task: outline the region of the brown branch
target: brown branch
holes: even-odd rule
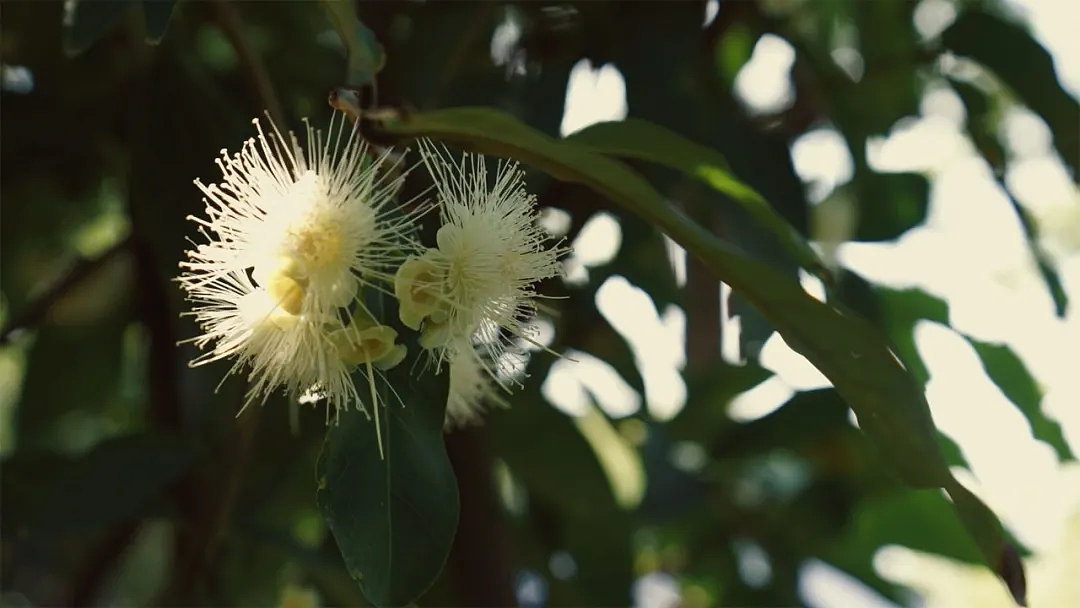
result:
[[[85,567],[75,580],[67,600],[68,606],[90,606],[98,604],[107,575],[112,571],[120,557],[131,544],[139,530],[139,520],[130,520],[122,523],[105,538],[92,554]]]
[[[446,445],[458,482],[461,506],[460,520],[447,566],[452,575],[459,605],[480,607],[495,606],[514,606],[516,602],[513,586],[508,533],[493,479],[493,458],[488,439],[489,431],[483,425],[454,431],[446,436]]]
[[[38,299],[28,306],[22,313],[11,320],[0,333],[0,346],[7,346],[24,331],[35,328],[45,320],[55,304],[83,281],[107,265],[117,255],[128,250],[132,242],[129,236],[96,258],[79,260],[57,281],[48,288]]]
[[[722,333],[720,282],[706,264],[697,257],[687,254],[686,259],[686,282],[683,288],[684,305],[686,316],[685,336],[686,352],[686,372],[693,372],[717,363],[721,357]],[[723,227],[715,207],[701,202],[701,186],[695,182],[683,179],[672,191],[673,198],[682,202],[682,206],[695,221],[714,234],[720,234]]]
[[[264,407],[251,407],[246,414],[241,416],[233,430],[229,444],[232,449],[229,458],[231,466],[226,477],[220,500],[207,539],[204,554],[204,564],[211,564],[214,560],[222,539],[229,524],[239,491],[241,481],[250,463],[256,433]]]

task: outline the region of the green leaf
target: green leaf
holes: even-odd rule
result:
[[[876,300],[878,310],[874,316],[870,316],[887,334],[891,347],[903,363],[908,372],[920,386],[924,388],[929,378],[929,373],[915,343],[915,325],[922,319],[949,326],[948,304],[936,297],[918,289],[895,290],[878,285],[872,286],[856,275],[849,273],[840,281],[839,294],[844,292],[845,283],[851,286],[848,290],[849,295],[857,289],[865,289],[862,298]],[[967,467],[967,463],[959,446],[948,435],[937,433],[938,443],[949,465]],[[854,287],[860,283],[864,284],[862,288]]]
[[[733,422],[728,418],[726,410],[731,401],[739,395],[754,388],[772,376],[772,372],[752,363],[744,365],[732,365],[722,362],[715,362],[700,370],[686,374],[687,398],[685,407],[665,425],[673,440],[695,440],[707,445],[713,443],[733,426]]]
[[[856,176],[854,187],[858,195],[858,222],[853,240],[861,241],[886,241],[896,239],[925,220],[927,214],[930,188],[928,180],[922,175],[911,173],[881,173],[865,171]]]
[[[921,320],[928,320],[945,325],[949,325],[949,315],[948,304],[939,298],[917,289],[896,290],[876,285],[873,289],[880,299],[882,307],[882,324],[887,333],[894,348],[915,380],[923,387],[929,379],[929,372],[921,358],[914,339],[914,325]]]
[[[384,67],[386,60],[385,51],[373,32],[360,21],[355,10],[356,0],[322,0],[321,3],[346,48],[348,57],[346,84],[353,86],[365,85],[373,82],[376,74]]]
[[[443,441],[443,425],[448,387],[448,373],[435,375],[430,371],[417,378],[424,365],[416,359],[426,356],[416,345],[410,345],[411,356],[385,374],[385,386],[393,387],[403,406],[389,389],[381,391],[389,405],[378,408],[385,457],[381,456],[375,424],[358,411],[342,412],[339,423],[329,429],[317,467],[317,503],[337,543],[350,574],[355,578],[366,598],[376,605],[406,605],[416,600],[432,585],[444,566],[453,541],[459,514],[459,500],[456,480]]]
[[[831,275],[818,255],[795,229],[756,191],[733,176],[727,161],[722,154],[692,141],[675,132],[645,120],[629,118],[623,121],[598,123],[571,135],[567,140],[601,154],[644,160],[671,168],[697,178],[738,203],[758,222],[777,238],[796,262],[829,284]]]
[[[12,509],[5,509],[5,525],[35,538],[56,538],[90,532],[113,525],[143,512],[166,487],[193,463],[196,451],[189,441],[169,436],[139,434],[103,441],[78,458],[69,459],[45,452],[20,452],[3,463],[6,488],[23,487],[29,494],[20,491]]]
[[[937,434],[921,386],[914,382],[890,351],[884,338],[872,325],[842,307],[823,303],[808,295],[795,280],[723,243],[665,200],[650,184],[622,163],[570,142],[554,140],[503,113],[484,108],[464,107],[413,115],[403,121],[389,121],[383,128],[400,135],[425,136],[454,142],[480,153],[512,157],[536,167],[558,179],[586,185],[651,222],[707,264],[718,277],[740,293],[773,323],[788,344],[817,367],[831,382],[856,413],[862,428],[904,482],[916,488],[944,487],[952,494],[966,492],[953,478],[937,443]],[[1010,552],[998,521],[977,509],[957,510],[984,553],[985,560],[1001,575],[1006,572],[998,567]]]
[[[1055,306],[1055,312],[1059,318],[1064,318],[1068,307],[1068,297],[1056,267],[1055,261],[1040,242],[1038,223],[1009,191],[1004,179],[1006,172],[1006,154],[999,140],[1000,120],[998,116],[1002,113],[993,107],[989,95],[974,85],[950,78],[950,84],[962,100],[966,113],[966,126],[974,144],[993,171],[996,178],[1018,218],[1028,247],[1033,256]]]
[[[53,446],[65,449],[82,447],[99,438],[103,430],[85,422],[107,417],[111,406],[119,401],[117,397],[123,377],[124,331],[126,319],[118,318],[87,326],[46,325],[40,328],[28,354],[26,374],[15,416],[15,426],[20,446]],[[83,423],[67,427],[76,433],[62,433],[66,418],[70,420],[75,411]],[[57,382],[59,368],[64,369],[63,382]],[[81,301],[90,301],[84,295]]]
[[[966,10],[942,35],[942,44],[956,54],[972,58],[991,70],[1029,107],[1046,121],[1053,133],[1054,144],[1066,164],[1072,169],[1074,180],[1080,180],[1080,106],[1058,82],[1052,57],[1021,25],[1008,22],[979,10]]]
[[[104,35],[130,10],[135,6],[135,0],[74,0],[69,3],[65,3],[63,16],[64,36],[64,50],[71,55],[79,55]]]
[[[179,0],[142,0],[142,6],[146,31],[146,41],[151,44],[158,44],[163,38]]]
[[[988,376],[1001,390],[1004,394],[1023,414],[1028,420],[1035,438],[1045,442],[1055,449],[1061,461],[1076,460],[1057,421],[1047,418],[1040,409],[1043,393],[1023,362],[1008,346],[983,342],[969,337],[968,340],[978,355]]]

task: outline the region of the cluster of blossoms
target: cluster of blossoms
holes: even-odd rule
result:
[[[398,299],[401,323],[420,332],[419,344],[429,352],[436,374],[449,367],[450,383],[446,427],[475,421],[485,402],[501,403],[494,386],[507,388],[502,369],[530,338],[529,322],[536,309],[534,283],[559,274],[559,257],[568,249],[547,246],[535,220],[535,198],[524,191],[523,172],[513,163],[500,163],[491,189],[484,158],[467,154],[459,164],[429,142],[421,142],[420,155],[435,184],[441,226],[433,249],[421,246],[415,228],[426,207],[397,201],[406,174],[400,157],[389,150],[375,155],[346,120],[333,120],[327,137],[308,126],[305,148],[291,132],[286,139],[276,128],[268,134],[256,120],[258,134],[231,158],[224,150],[217,162],[224,176],[218,184],[195,183],[205,195],[205,217],[192,217],[205,241],[189,250],[178,280],[193,305],[193,314],[203,333],[191,341],[201,348],[213,347],[191,364],[199,365],[222,359],[235,359],[230,375],[248,367],[249,388],[245,406],[282,388],[293,395],[327,400],[327,414],[354,406],[364,410],[352,373],[359,371],[366,379],[373,406],[377,403],[376,377],[405,359],[407,349],[394,329],[380,322],[363,303],[366,287],[391,293]]]

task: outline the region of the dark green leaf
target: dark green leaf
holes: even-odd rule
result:
[[[877,285],[874,289],[882,303],[882,321],[893,347],[913,377],[922,386],[929,380],[929,373],[919,354],[914,338],[914,325],[921,320],[928,320],[945,325],[949,323],[948,303],[919,289],[895,290]]]
[[[322,5],[328,17],[337,31],[346,49],[348,57],[346,85],[359,86],[372,83],[376,74],[382,69],[386,61],[384,49],[376,38],[374,33],[358,19],[355,9],[356,0],[322,0]]]
[[[1080,180],[1080,106],[1058,82],[1052,57],[1021,25],[1007,22],[997,17],[978,10],[966,10],[941,36],[945,47],[957,54],[974,59],[994,72],[1029,107],[1046,121],[1053,133],[1054,144],[1066,164],[1072,169],[1074,180]]]
[[[124,350],[123,319],[109,319],[102,323],[88,327],[48,325],[40,329],[28,355],[27,370],[15,419],[16,429],[21,446],[57,446],[59,428],[65,414],[74,410],[95,415],[107,414],[109,406],[118,403],[116,396],[123,376],[122,357]],[[57,382],[58,369],[64,369],[64,382]],[[71,440],[78,441],[83,437],[67,438],[67,444],[58,447],[69,448]]]
[[[964,491],[952,476],[937,443],[937,434],[922,389],[903,369],[877,330],[863,319],[838,306],[823,303],[806,294],[797,281],[729,247],[664,200],[645,180],[621,163],[569,142],[553,140],[502,113],[483,108],[455,108],[417,115],[385,125],[388,130],[403,135],[426,136],[455,142],[478,152],[512,157],[541,169],[560,180],[584,184],[655,224],[690,252],[704,261],[718,277],[738,291],[771,321],[793,349],[802,354],[828,378],[856,413],[863,431],[868,434],[904,482],[918,488],[943,487],[954,493]],[[999,563],[1007,543],[997,522],[980,517],[967,522],[976,510],[958,510],[990,565]]]
[[[1003,536],[1001,526],[995,514],[976,496],[958,483],[954,481],[948,491],[962,522],[970,535],[976,542],[984,558],[993,570],[1006,585],[1015,601],[1022,606],[1026,606],[1026,578],[1018,550],[1014,544]],[[995,533],[999,538],[994,538]]]
[[[343,412],[338,423],[329,430],[317,468],[318,489],[317,501],[350,572],[369,601],[379,606],[399,606],[414,602],[434,582],[444,566],[454,538],[459,512],[459,500],[455,477],[444,444],[442,431],[448,386],[447,373],[417,375],[417,357],[427,356],[414,345],[409,345],[413,355],[385,374],[385,382],[395,390],[403,405],[388,391],[382,391],[389,405],[379,411],[385,458],[380,453],[375,424],[358,411]]]
[[[1034,437],[1045,442],[1054,448],[1061,460],[1075,460],[1074,456],[1057,421],[1048,418],[1042,413],[1041,404],[1043,393],[1023,362],[1008,346],[986,343],[972,338],[968,338],[979,357],[987,374],[1006,396],[1023,414],[1029,422]]]
[[[854,237],[858,241],[884,241],[896,239],[925,220],[928,208],[929,194],[929,183],[924,176],[911,173],[894,173],[884,174],[866,171],[856,177],[855,187],[859,197],[858,222]]]
[[[713,442],[732,423],[726,413],[727,406],[734,398],[758,385],[772,376],[772,372],[754,364],[738,366],[720,362],[711,364],[704,369],[686,376],[687,394],[686,404],[676,417],[667,423],[667,430],[675,440],[695,440],[707,444]]]
[[[163,38],[179,0],[142,0],[142,8],[144,16],[147,42],[154,44],[159,43]]]
[[[74,0],[70,3],[65,3],[63,19],[64,29],[64,46],[67,53],[74,55],[80,54],[102,37],[129,11],[135,6],[135,0]]]
[[[598,153],[644,160],[666,166],[697,178],[741,205],[760,225],[768,229],[784,246],[795,261],[824,280],[827,284],[831,283],[830,274],[817,254],[794,228],[757,192],[734,177],[724,156],[716,151],[696,143],[671,130],[641,119],[629,118],[623,121],[598,123],[569,136],[568,140]]]
[[[714,452],[714,456],[731,459],[767,452],[779,448],[796,448],[804,443],[822,440],[837,432],[852,428],[848,420],[848,407],[837,395],[835,390],[830,388],[796,393],[788,402],[769,414],[755,420],[733,426],[715,442],[717,448]]]
[[[949,313],[947,303],[918,289],[895,290],[878,285],[873,286],[854,273],[848,272],[841,276],[836,292],[847,303],[886,332],[890,345],[909,373],[919,385],[924,387],[930,376],[916,346],[914,336],[915,324],[921,320],[931,321],[945,325],[949,325]],[[958,445],[947,435],[938,432],[938,443],[947,462],[953,466],[968,466]]]

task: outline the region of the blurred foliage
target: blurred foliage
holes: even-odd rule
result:
[[[934,429],[921,391],[929,378],[913,341],[918,321],[950,322],[947,305],[929,293],[873,285],[811,249],[807,241],[886,241],[924,222],[931,190],[927,174],[878,172],[867,160],[868,142],[915,115],[928,88],[949,86],[964,103],[967,134],[1000,181],[1008,161],[999,134],[1003,106],[1025,104],[1051,127],[1054,146],[1078,180],[1080,110],[1058,82],[1047,52],[993,0],[956,2],[957,17],[939,38],[920,35],[909,0],[813,2],[721,1],[715,19],[703,25],[707,2],[207,2],[82,0],[64,3],[4,3],[0,42],[5,77],[0,108],[0,310],[4,392],[0,391],[3,465],[1,590],[37,604],[271,605],[288,589],[313,589],[323,605],[400,604],[423,592],[418,605],[628,605],[638,576],[663,571],[682,582],[685,605],[800,606],[798,570],[810,558],[829,563],[900,603],[907,595],[877,574],[871,560],[882,546],[897,544],[995,568],[1017,596],[1024,594],[1015,556],[994,515],[956,483],[947,466],[965,464],[958,446]],[[437,430],[445,386],[411,386],[407,394],[440,406],[383,419],[407,475],[393,477],[377,453],[359,413],[327,433],[322,412],[278,399],[236,418],[244,382],[225,376],[229,361],[191,369],[193,326],[173,278],[201,204],[193,178],[214,179],[217,150],[237,148],[263,110],[289,129],[328,123],[330,89],[358,85],[365,107],[395,107],[402,120],[359,125],[368,138],[388,145],[420,133],[527,162],[540,206],[569,215],[565,236],[571,243],[590,220],[606,212],[620,225],[621,245],[611,261],[588,267],[584,278],[543,284],[555,352],[580,351],[605,361],[644,399],[647,379],[633,346],[596,307],[597,291],[617,276],[648,294],[660,315],[671,304],[686,312],[686,405],[669,421],[642,410],[614,420],[586,390],[587,415],[569,417],[542,396],[554,356],[532,353],[525,387],[481,427],[448,435],[445,452]],[[745,423],[728,416],[731,400],[772,376],[756,359],[762,345],[776,329],[836,385],[798,393],[770,414]],[[597,125],[562,140],[559,133],[571,70],[580,62],[615,65],[625,80],[630,121]],[[1040,386],[1011,349],[970,339],[987,373],[1062,461],[1075,458],[1056,421],[1042,413]],[[753,111],[735,94],[735,78],[764,35],[782,36],[795,50],[790,103],[770,114]],[[794,170],[789,146],[820,126],[837,128],[854,162],[854,177],[818,203]],[[1023,208],[1009,197],[1060,315],[1068,305],[1057,274]],[[740,362],[721,358],[716,322],[724,310],[741,318]],[[668,258],[663,232],[690,252],[688,281],[681,285]],[[798,286],[800,267],[823,278],[829,304],[814,300]],[[747,546],[767,557],[769,576],[755,580],[742,565]],[[945,53],[980,66],[971,79],[942,67]],[[386,530],[383,546],[360,549],[350,538]],[[20,65],[33,76],[29,87],[10,86],[6,74]],[[857,74],[835,61],[838,48],[859,56]],[[854,220],[816,221],[829,208],[845,208]],[[514,595],[540,581],[541,601]],[[720,279],[735,287],[730,302],[720,302]],[[411,177],[404,196],[428,186]],[[322,476],[345,479],[327,491]]]

